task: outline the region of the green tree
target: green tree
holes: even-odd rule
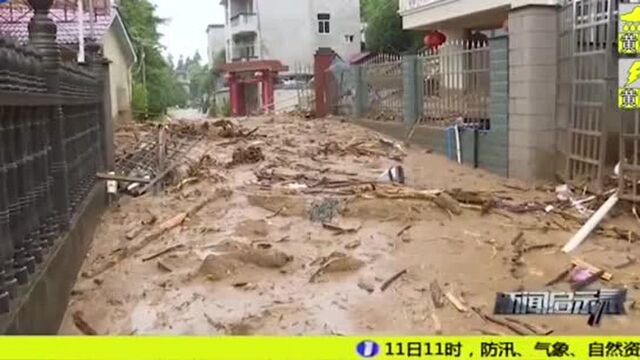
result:
[[[420,32],[416,32],[404,31],[402,27],[402,19],[398,12],[398,1],[394,0],[361,0],[361,8],[363,12],[363,19],[367,21],[366,40],[366,48],[370,51],[384,53],[392,53],[397,54],[412,51],[416,51],[422,48],[424,34]]]
[[[162,47],[160,43],[161,35],[157,28],[165,21],[155,15],[155,7],[147,0],[122,0],[119,8],[130,35],[139,60],[138,66],[133,75],[134,89],[132,102],[136,117],[144,119],[161,115],[169,107],[182,105],[186,100],[184,92],[178,84],[177,79],[170,65],[162,55]]]

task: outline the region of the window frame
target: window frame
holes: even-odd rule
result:
[[[331,28],[330,24],[331,20],[331,14],[329,13],[318,13],[317,16],[318,28],[317,26],[318,32],[319,34],[324,35],[330,35],[331,33]]]

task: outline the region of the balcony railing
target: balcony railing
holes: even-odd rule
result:
[[[449,2],[452,0],[400,0],[399,9],[401,11],[406,11],[432,5],[442,2]]]
[[[244,45],[240,44],[240,45],[236,44],[233,48],[232,55],[232,61],[246,61],[259,59],[256,53],[255,45]]]
[[[256,32],[258,31],[257,20],[257,14],[253,13],[238,13],[230,18],[230,24],[232,35],[243,33]]]

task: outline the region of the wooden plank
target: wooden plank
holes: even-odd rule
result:
[[[131,183],[141,183],[146,184],[150,182],[151,182],[151,180],[142,178],[131,177],[127,176],[113,175],[104,173],[97,173],[96,176],[98,179],[105,180],[113,180]]]

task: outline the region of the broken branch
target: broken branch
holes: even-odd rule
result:
[[[407,273],[407,269],[403,269],[403,270],[397,273],[383,283],[380,288],[381,292],[384,292],[389,286],[403,275]]]

